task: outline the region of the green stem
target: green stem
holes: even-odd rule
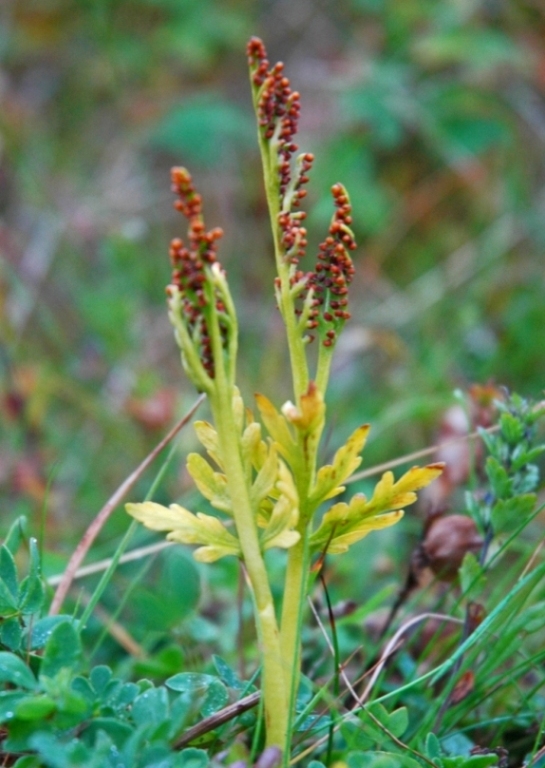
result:
[[[325,348],[321,342],[318,355],[318,362],[315,382],[318,389],[324,396],[325,394],[329,378],[330,371],[333,354],[333,347]]]
[[[306,345],[297,326],[297,318],[293,298],[290,291],[290,281],[289,266],[284,257],[284,250],[281,243],[281,235],[278,223],[278,216],[280,212],[280,194],[277,169],[275,167],[275,140],[265,140],[258,127],[258,136],[263,168],[265,189],[272,231],[277,271],[280,281],[280,289],[278,293],[279,307],[286,327],[290,362],[294,384],[294,393],[297,398],[308,389],[309,377],[305,349]]]
[[[256,525],[241,457],[230,397],[223,397],[211,397],[211,404],[220,442],[221,452],[230,495],[234,502],[234,517],[243,558],[253,590],[257,630],[261,648],[263,670],[262,683],[265,711],[267,746],[277,746],[283,750],[286,741],[289,717],[286,672],[281,653],[279,631],[267,573],[261,552]]]
[[[300,515],[298,529],[301,536],[300,541],[289,549],[283,599],[280,640],[280,647],[287,678],[288,704],[286,708],[288,727],[285,740],[289,740],[295,696],[299,682],[300,668],[300,644],[301,626],[308,581],[309,554],[308,549],[308,528],[312,511],[306,508],[315,472],[317,444],[309,454],[302,438],[300,445],[300,454],[302,458],[301,473],[295,477],[300,501]],[[272,230],[277,271],[280,284],[277,293],[278,303],[286,328],[295,402],[299,404],[301,396],[308,390],[310,380],[306,352],[306,343],[298,323],[290,278],[290,265],[281,242],[281,232],[278,222],[281,206],[276,139],[265,139],[259,126],[258,138],[262,161],[266,194]],[[259,88],[251,87],[256,111],[259,98]],[[324,384],[328,380],[326,370]],[[290,746],[286,742],[286,753]]]
[[[233,412],[232,402],[233,392],[225,371],[221,338],[216,314],[213,308],[209,315],[209,327],[213,348],[215,367],[214,389],[210,396],[210,403],[219,439],[221,453],[230,496],[233,501],[235,523],[243,557],[253,591],[256,622],[262,657],[262,684],[265,713],[267,746],[276,746],[283,749],[286,742],[289,722],[288,693],[286,682],[286,673],[281,652],[279,631],[267,572],[261,551],[248,483],[241,455],[240,440]]]
[[[300,638],[302,619],[307,591],[309,558],[308,537],[307,525],[300,527],[301,538],[299,542],[289,550],[284,589],[281,626],[281,648],[285,665],[292,670],[290,684],[290,713],[293,709],[300,675]]]
[[[289,707],[291,727],[296,694],[299,684],[301,661],[301,633],[303,613],[305,609],[308,588],[310,553],[308,541],[310,521],[314,510],[308,507],[308,500],[315,473],[317,443],[309,456],[301,443],[301,455],[306,458],[304,469],[299,479],[298,490],[300,501],[300,517],[297,529],[301,536],[299,542],[289,549],[284,587],[281,626],[281,648],[285,666],[291,670]]]

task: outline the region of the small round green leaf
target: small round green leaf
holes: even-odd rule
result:
[[[56,709],[55,701],[49,695],[41,695],[33,697],[28,696],[17,703],[15,710],[15,714],[18,719],[30,721],[35,720],[42,720],[52,714]]]
[[[81,645],[79,636],[72,622],[66,621],[57,625],[53,630],[45,646],[43,660],[40,672],[40,675],[52,678],[56,676],[61,669],[66,668],[74,668],[77,664],[79,660],[81,652]]]
[[[8,652],[0,652],[0,682],[7,682],[26,689],[32,690],[36,688],[37,684],[35,677],[27,665],[17,656]]]
[[[178,762],[176,763],[177,768],[206,768],[210,765],[206,751],[194,748],[187,748],[180,753]]]

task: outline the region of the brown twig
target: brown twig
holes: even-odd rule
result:
[[[188,729],[173,745],[175,749],[181,749],[195,739],[213,730],[256,706],[259,702],[261,695],[261,691],[257,691],[229,705]]]
[[[69,590],[76,573],[101,529],[115,509],[158,455],[174,438],[187,423],[204,400],[205,395],[201,395],[190,409],[184,416],[157,445],[140,464],[115,491],[88,527],[74,551],[70,559],[59,583],[49,610],[50,615],[58,614]]]

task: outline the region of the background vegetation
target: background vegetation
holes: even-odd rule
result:
[[[545,378],[544,334],[545,90],[545,13],[538,1],[466,0],[297,0],[4,0],[0,6],[0,312],[2,396],[0,478],[4,529],[21,514],[35,534],[41,531],[45,575],[60,573],[81,534],[108,497],[196,397],[191,385],[184,379],[164,307],[164,287],[169,277],[167,245],[185,226],[172,209],[168,170],[173,163],[189,166],[204,197],[208,223],[225,229],[221,255],[237,300],[242,329],[241,380],[246,397],[261,390],[280,403],[289,396],[284,337],[272,296],[273,259],[243,50],[250,34],[262,36],[272,58],[285,60],[293,86],[302,93],[301,148],[317,155],[309,196],[309,228],[317,245],[330,219],[329,186],[340,179],[351,193],[358,242],[351,320],[337,353],[330,405],[336,423],[327,445],[331,451],[359,422],[374,426],[366,457],[368,466],[429,445],[436,437],[459,433],[453,390],[490,385],[472,392],[480,418],[498,384],[539,399]],[[151,561],[120,567],[90,625],[92,657],[135,675],[164,676],[183,669],[202,669],[214,652],[233,658],[241,642],[231,588],[237,579],[234,563],[201,570],[181,551],[170,550]],[[363,543],[357,556],[330,567],[332,598],[361,605],[378,591],[385,605],[407,574],[409,554],[423,527],[415,513],[390,532]],[[191,496],[181,457],[195,442],[187,429],[155,497],[162,502]],[[110,556],[129,523],[120,509],[104,529],[90,559]],[[72,595],[84,603],[96,583],[90,578]],[[346,651],[359,631],[362,615],[346,628]],[[455,512],[462,497],[445,495],[439,501]],[[151,484],[151,474],[133,492],[141,499]],[[131,546],[152,541],[139,530]],[[136,577],[143,580],[121,606]],[[119,623],[105,630],[113,613]],[[310,629],[307,643],[320,642]]]

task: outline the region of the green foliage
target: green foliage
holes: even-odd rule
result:
[[[162,568],[156,584],[155,589],[139,588],[131,601],[131,610],[134,615],[134,622],[148,630],[155,629],[167,630],[178,624],[192,614],[198,604],[201,594],[200,576],[193,561],[186,553],[173,550],[165,553],[162,558]]]
[[[224,684],[214,676],[195,673],[180,673],[166,680],[165,685],[170,689],[187,695],[193,702],[200,701],[199,708],[199,712],[205,717],[220,709],[226,705],[228,701],[228,697],[227,690]]]
[[[412,543],[421,533],[418,515],[408,515],[380,550],[365,540],[352,558],[326,565],[342,661],[351,680],[363,672],[405,620],[432,610],[472,624],[466,638],[456,624],[424,621],[405,635],[371,690],[369,710],[409,713],[403,742],[439,766],[499,764],[497,755],[468,755],[474,745],[508,748],[512,765],[527,764],[541,746],[545,593],[532,568],[540,564],[543,437],[530,398],[540,397],[545,375],[543,348],[543,135],[540,108],[545,20],[539,3],[350,0],[291,9],[279,0],[253,5],[241,0],[129,0],[34,2],[7,3],[0,34],[2,97],[0,320],[1,427],[0,490],[5,531],[16,518],[0,549],[0,720],[30,753],[14,759],[16,766],[205,765],[223,750],[250,765],[262,747],[255,714],[248,712],[214,732],[205,748],[172,750],[177,735],[149,734],[130,715],[133,700],[147,690],[158,711],[186,708],[184,694],[161,686],[178,674],[210,675],[233,701],[255,689],[243,680],[256,665],[256,649],[248,633],[249,598],[236,603],[237,568],[226,561],[207,574],[177,549],[118,567],[85,627],[77,621],[98,577],[77,580],[61,616],[46,616],[51,593],[45,579],[58,574],[93,516],[186,407],[190,390],[178,391],[178,362],[165,324],[161,293],[169,271],[161,255],[178,222],[168,215],[165,188],[168,164],[180,161],[197,166],[209,217],[229,231],[224,252],[242,323],[239,375],[244,394],[263,389],[286,392],[286,359],[272,302],[264,301],[274,277],[263,254],[268,224],[257,168],[242,46],[255,29],[286,62],[303,96],[305,143],[317,156],[310,224],[327,223],[330,205],[320,191],[342,176],[352,195],[356,233],[364,246],[356,256],[359,301],[333,376],[328,407],[337,420],[325,452],[330,462],[339,436],[372,421],[374,435],[367,448],[370,465],[432,444],[453,388],[493,380],[528,396],[503,408],[497,434],[482,433],[490,458],[484,464],[476,447],[465,502],[458,486],[445,503],[472,516],[487,543],[486,552],[466,555],[456,583],[414,590],[389,634],[378,642],[383,612],[407,571]],[[354,712],[334,735],[330,762],[318,744],[312,768],[339,761],[349,765],[429,765]],[[332,666],[320,629],[304,626],[304,667],[315,684],[316,707],[294,737],[294,753],[307,748],[346,713],[327,693]],[[96,542],[90,561],[110,557],[125,531],[125,520],[116,512]],[[157,495],[192,507],[185,476],[172,464]],[[378,742],[348,750],[344,734],[364,739],[368,725]],[[190,706],[179,734],[204,715]],[[419,675],[444,670],[432,690]],[[196,450],[192,436],[181,434],[181,452]],[[459,669],[441,667],[455,654]],[[134,547],[151,541],[138,533]],[[363,479],[357,491],[372,490]]]
[[[496,534],[506,534],[514,531],[529,518],[536,504],[537,496],[533,492],[539,483],[539,470],[535,462],[545,450],[545,444],[535,444],[536,436],[536,423],[544,412],[543,407],[531,404],[516,394],[506,402],[497,404],[500,410],[499,431],[495,434],[481,433],[490,454],[487,459],[485,468],[490,487],[485,504],[480,509],[480,522]]]
[[[400,708],[390,713],[381,704],[377,703],[362,709],[358,718],[360,723],[348,721],[344,723],[341,730],[343,737],[346,741],[348,749],[391,749],[396,747],[391,737],[402,737],[408,727],[408,713],[405,707]]]
[[[162,120],[156,128],[152,138],[153,145],[161,149],[185,158],[188,164],[200,165],[212,169],[233,157],[236,151],[243,152],[254,139],[255,128],[247,113],[224,101],[216,95],[211,94],[203,98],[196,98],[185,102],[183,106],[176,108]]]

